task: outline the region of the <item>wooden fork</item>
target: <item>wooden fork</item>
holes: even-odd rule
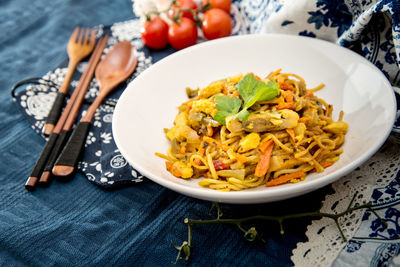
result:
[[[49,113],[45,124],[42,130],[42,133],[47,136],[51,134],[60,115],[64,102],[66,96],[68,92],[69,85],[75,70],[79,62],[90,54],[95,46],[96,40],[95,30],[93,29],[76,27],[73,32],[70,38],[67,46],[67,50],[69,58],[68,70],[63,82],[59,89],[56,97],[52,107]]]

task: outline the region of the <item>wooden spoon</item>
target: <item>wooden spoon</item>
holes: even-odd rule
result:
[[[96,69],[95,75],[100,85],[100,90],[98,95],[78,124],[74,130],[71,137],[56,162],[53,168],[52,173],[59,178],[68,177],[73,174],[89,130],[96,110],[107,95],[118,85],[129,77],[134,70],[137,64],[137,57],[133,45],[127,41],[123,41],[118,43],[108,52],[104,58],[98,65]]]

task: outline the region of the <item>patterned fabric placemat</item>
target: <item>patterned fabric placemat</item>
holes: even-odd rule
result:
[[[117,187],[142,182],[144,177],[128,164],[117,148],[112,137],[112,119],[114,108],[120,95],[129,83],[138,75],[152,64],[152,59],[147,48],[142,44],[139,31],[140,23],[137,19],[125,22],[115,24],[111,26],[103,26],[101,25],[96,28],[98,37],[106,33],[110,35],[107,45],[103,53],[103,55],[116,43],[123,40],[129,40],[134,46],[138,53],[138,64],[133,74],[123,83],[114,90],[97,110],[94,117],[92,125],[86,140],[85,149],[81,160],[78,164],[78,170],[84,173],[89,181],[106,188]],[[55,98],[57,90],[61,85],[66,74],[68,61],[64,61],[58,68],[49,72],[41,78],[27,80],[28,86],[22,90],[16,89],[13,93],[13,98],[36,132],[40,134],[50,108]],[[97,95],[99,90],[99,85],[95,77],[91,83],[85,96],[85,101],[81,109],[81,113],[85,111]],[[79,64],[71,82],[70,93],[77,85],[80,77],[84,71],[87,65],[87,59]]]

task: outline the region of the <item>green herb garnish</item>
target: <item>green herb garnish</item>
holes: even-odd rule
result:
[[[224,95],[219,95],[215,97],[216,108],[219,110],[214,117],[214,119],[223,125],[225,125],[225,120],[227,116],[233,115],[237,114],[242,104],[242,100],[236,97],[231,97]]]
[[[231,98],[228,96],[216,96],[215,98],[216,108],[220,111],[215,115],[214,119],[221,123],[223,125],[225,125],[225,120],[227,116],[232,115],[236,116],[240,121],[246,121],[249,115],[248,109],[258,101],[270,100],[274,98],[278,95],[279,91],[279,85],[275,82],[270,81],[267,83],[258,80],[251,74],[247,74],[240,80],[236,86],[236,90],[243,99],[244,103],[243,104],[242,111],[238,112],[242,104],[242,100],[235,97]]]

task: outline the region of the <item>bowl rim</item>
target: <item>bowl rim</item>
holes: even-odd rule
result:
[[[384,143],[390,135],[395,119],[397,109],[395,96],[393,90],[390,92],[392,111],[389,116],[390,124],[388,123],[378,143],[368,149],[359,157],[337,170],[328,174],[321,179],[308,180],[294,184],[287,184],[260,191],[252,191],[248,190],[224,192],[200,187],[190,187],[182,184],[170,182],[166,179],[158,175],[154,175],[148,170],[129,158],[128,152],[119,139],[117,130],[115,116],[119,114],[119,105],[120,101],[118,101],[113,114],[112,133],[117,147],[129,163],[143,175],[155,182],[174,191],[200,199],[228,203],[262,203],[282,200],[303,194],[328,185],[356,169],[371,157]],[[195,45],[176,52],[158,61],[145,70],[132,81],[128,85],[121,97],[134,85],[136,80],[146,76],[151,69],[163,64],[167,64],[171,57],[180,57],[191,52],[193,50],[202,49],[219,43],[228,42],[232,40],[268,38],[287,38],[295,40],[306,40],[306,42],[314,42],[329,46],[335,49],[339,49],[343,53],[358,57],[361,61],[370,66],[381,75],[382,79],[388,88],[393,87],[383,73],[372,63],[355,52],[339,45],[331,42],[319,39],[302,36],[277,33],[270,34],[258,34],[231,36],[201,43]]]

